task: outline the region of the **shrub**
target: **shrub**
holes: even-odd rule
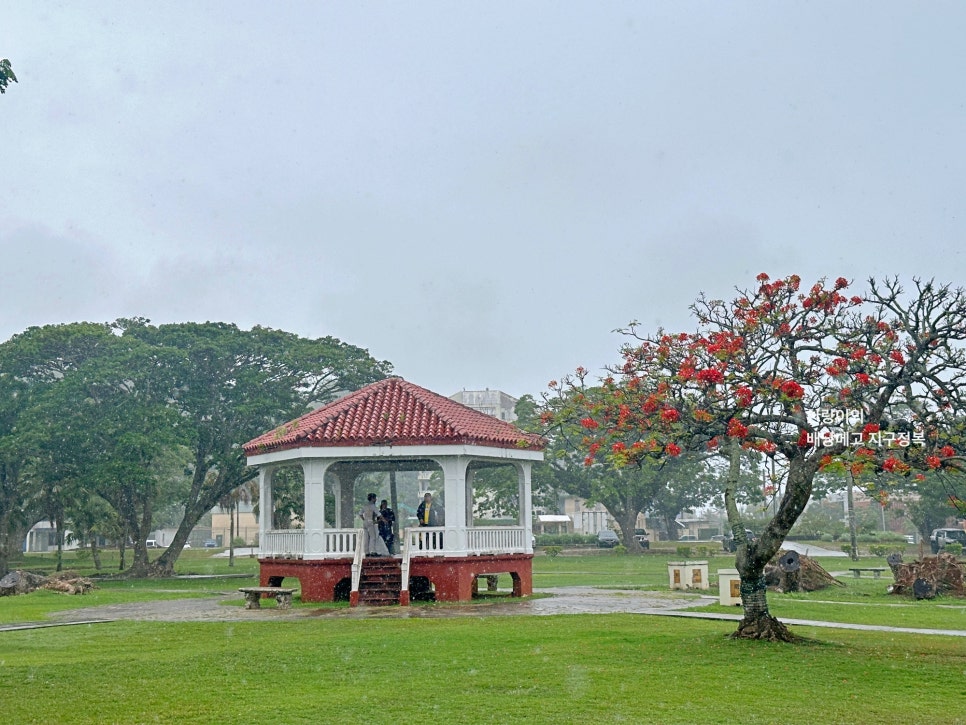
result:
[[[870,555],[883,557],[888,555],[893,552],[901,554],[905,552],[905,546],[890,543],[886,544],[871,544],[869,547]]]
[[[546,554],[546,555],[552,559],[557,557],[562,551],[562,547],[558,546],[547,546],[543,548]]]
[[[958,542],[951,542],[944,545],[944,551],[957,557],[961,556],[963,551],[963,545]]]
[[[615,555],[625,555],[627,552],[627,547],[622,544],[618,544],[617,546],[613,547],[613,551]]]
[[[676,546],[676,553],[678,556],[687,558],[692,555],[692,550],[690,546]]]

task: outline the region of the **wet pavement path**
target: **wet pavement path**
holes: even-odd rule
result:
[[[688,593],[573,587],[536,590],[535,594],[546,595],[531,599],[501,598],[480,599],[469,603],[439,604],[417,604],[407,607],[372,607],[368,606],[312,609],[308,606],[282,610],[271,607],[255,610],[245,610],[237,592],[225,592],[217,596],[97,606],[52,613],[48,622],[0,625],[0,631],[98,623],[122,620],[179,622],[194,621],[271,621],[313,618],[360,619],[483,617],[491,616],[631,613],[731,621],[741,620],[741,614],[703,612],[694,608],[718,602],[716,597]],[[787,625],[966,637],[965,630],[941,630],[790,619],[782,618]]]
[[[562,587],[535,591],[542,596],[530,599],[491,598],[456,604],[417,604],[407,607],[372,607],[368,606],[312,609],[304,606],[282,611],[272,606],[251,611],[225,602],[240,599],[241,595],[232,592],[210,597],[106,605],[57,612],[50,615],[53,624],[122,620],[145,621],[235,621],[298,619],[312,617],[358,619],[373,618],[424,618],[575,614],[648,613],[686,609],[705,603],[714,603],[716,598],[691,594],[634,590],[604,589],[589,587]]]

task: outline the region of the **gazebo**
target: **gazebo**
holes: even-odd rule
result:
[[[249,465],[258,467],[260,490],[259,543],[260,585],[280,587],[285,576],[300,580],[302,601],[333,601],[347,597],[351,604],[410,604],[410,592],[433,592],[437,601],[466,601],[475,594],[477,577],[507,573],[512,577],[514,597],[532,594],[531,465],[543,459],[544,439],[399,378],[391,377],[363,388],[249,441],[243,447]],[[391,557],[364,557],[362,532],[353,506],[356,480],[362,474],[389,471],[435,471],[442,477],[443,524],[435,527],[408,527],[401,532],[399,553]],[[474,476],[478,470],[496,465],[514,467],[518,483],[519,515],[515,525],[473,526]],[[273,529],[273,477],[282,467],[300,466],[304,475],[304,516],[302,529]],[[326,494],[330,493],[335,507],[326,521]]]

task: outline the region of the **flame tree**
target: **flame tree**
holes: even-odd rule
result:
[[[752,289],[740,290],[730,303],[702,296],[690,307],[698,323],[696,332],[644,334],[636,322],[621,332],[628,338],[621,350],[622,363],[598,382],[582,368],[553,386],[545,396],[543,420],[548,430],[578,424],[584,431],[580,442],[587,466],[599,461],[618,466],[640,465],[645,461],[674,459],[683,453],[708,452],[724,457],[728,467],[723,493],[729,523],[737,544],[736,565],[740,575],[743,616],[734,637],[792,641],[796,638],[769,613],[763,571],[810,500],[815,473],[828,466],[843,466],[853,473],[882,471],[916,477],[929,470],[958,470],[962,463],[951,433],[966,390],[966,357],[960,345],[966,336],[966,292],[918,279],[907,294],[897,279],[870,280],[865,294],[849,294],[850,281],[840,277],[830,284],[824,279],[803,290],[799,276],[773,280],[761,273]],[[786,474],[778,503],[759,540],[748,541],[736,497],[742,450],[755,451],[775,461]]]

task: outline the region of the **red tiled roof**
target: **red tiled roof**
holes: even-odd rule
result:
[[[397,377],[392,377],[370,385],[266,433],[246,443],[242,448],[248,456],[302,447],[364,446],[381,445],[455,445],[464,444],[528,450],[542,450],[546,445],[540,436],[524,432],[511,424],[480,412]]]

